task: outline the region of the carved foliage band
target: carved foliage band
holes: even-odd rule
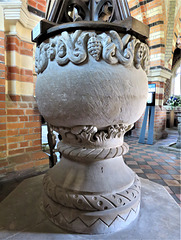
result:
[[[116,125],[109,126],[103,130],[97,130],[99,129],[95,126],[77,126],[70,128],[65,127],[61,127],[51,126],[53,130],[57,131],[62,137],[64,139],[74,139],[78,142],[80,143],[84,142],[95,143],[99,143],[104,142],[110,139],[120,138],[124,136],[123,135],[133,127],[133,125],[118,124]]]
[[[141,68],[148,73],[149,65],[149,49],[147,45],[134,37],[128,34],[127,34],[122,37],[117,32],[112,30],[106,33],[98,34],[94,33],[96,32],[88,31],[77,30],[73,33],[69,33],[65,31],[59,35],[53,38],[50,38],[48,43],[43,42],[37,47],[35,57],[35,69],[37,74],[41,73],[45,70],[48,65],[48,61],[55,61],[61,66],[71,62],[75,64],[80,64],[85,62],[90,56],[97,61],[101,60],[101,58],[109,64],[116,64],[120,63],[126,67],[134,65],[137,69]]]

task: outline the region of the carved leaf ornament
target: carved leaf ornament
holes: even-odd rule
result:
[[[98,130],[97,127],[93,126],[78,126],[70,128],[62,127],[51,126],[53,130],[54,130],[60,134],[64,138],[70,139],[74,139],[78,141],[79,142],[85,142],[85,141],[93,143],[98,142],[98,143],[103,142],[109,139],[119,138],[125,134],[125,132],[129,131],[133,126],[132,124],[130,125],[119,124],[117,125],[113,125],[108,127],[104,130]]]
[[[109,64],[121,64],[127,67],[134,65],[138,69],[141,67],[147,74],[149,69],[149,49],[147,45],[134,37],[128,34],[127,34],[122,37],[115,31],[110,31],[106,33],[98,34],[94,32],[77,30],[73,33],[69,33],[65,31],[61,33],[62,34],[50,39],[48,43],[43,42],[37,47],[35,57],[35,69],[38,74],[43,72],[47,68],[49,61],[56,61],[58,65],[62,66],[70,62],[74,64],[81,64],[85,62],[88,58],[92,57],[96,62],[102,59]]]

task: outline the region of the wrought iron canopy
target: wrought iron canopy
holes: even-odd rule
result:
[[[129,8],[127,1],[128,0],[48,0],[47,2],[47,6],[46,19],[49,21],[54,22],[59,24],[62,23],[81,21],[94,21],[111,22],[120,21],[130,17],[130,13]]]
[[[90,30],[95,29],[98,31],[106,30],[105,31],[112,29],[118,32],[127,33],[131,34],[138,38],[144,42],[148,38],[149,34],[149,27],[131,16],[127,0],[47,0],[47,5],[46,18],[40,21],[38,25],[33,29],[32,34],[32,41],[37,43],[39,45],[43,41],[50,37],[54,36],[64,31],[71,31],[76,29],[85,30]]]

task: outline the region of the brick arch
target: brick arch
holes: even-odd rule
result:
[[[177,48],[176,43],[177,39],[180,35],[181,38],[181,6],[178,6],[178,11],[175,17],[174,24],[173,36],[172,53],[172,59],[174,55],[174,52],[176,49]],[[173,63],[172,66],[173,68]]]
[[[173,74],[174,69],[174,65],[179,61],[178,56],[180,56],[180,54],[174,54],[180,50],[176,48],[176,41],[179,35],[180,37],[181,33],[181,3],[177,0],[178,1],[174,1],[175,3],[175,14],[172,13],[174,12],[170,12],[170,15],[173,14],[172,19],[174,16],[174,24],[172,20],[172,23],[168,23],[167,29],[168,27],[166,42],[166,65],[172,72]],[[164,103],[168,99],[171,94],[172,78],[168,79],[167,79],[165,86],[165,88]],[[173,2],[172,5],[170,6],[169,4],[169,8],[168,11],[169,11],[173,10],[170,8],[173,6]],[[168,22],[170,20],[169,16],[168,18]]]

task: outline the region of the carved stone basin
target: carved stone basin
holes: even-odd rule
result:
[[[41,43],[36,49],[36,70],[38,74],[36,86],[36,98],[40,112],[54,130],[62,136],[63,141],[59,142],[58,148],[62,155],[61,161],[48,172],[44,179],[44,206],[50,220],[62,228],[81,233],[107,233],[116,231],[124,228],[136,218],[139,212],[140,202],[140,182],[138,176],[125,164],[122,156],[128,152],[128,145],[123,142],[123,136],[141,116],[144,110],[147,97],[147,79],[146,74],[148,67],[148,46],[135,37],[124,33],[119,33],[113,30],[105,31],[81,30],[70,32],[64,31]]]
[[[45,43],[41,43],[39,51],[37,49],[37,72],[40,73],[37,80],[36,89],[37,102],[41,113],[49,123],[55,126],[60,126],[69,127],[83,125],[94,125],[99,128],[117,124],[131,124],[138,120],[143,111],[147,97],[147,83],[146,79],[147,59],[148,50],[147,45],[142,43],[137,39],[128,34],[124,35],[114,31],[110,31],[106,33],[97,34],[93,31],[82,31],[78,30],[71,34],[65,32],[49,40],[49,44]]]

